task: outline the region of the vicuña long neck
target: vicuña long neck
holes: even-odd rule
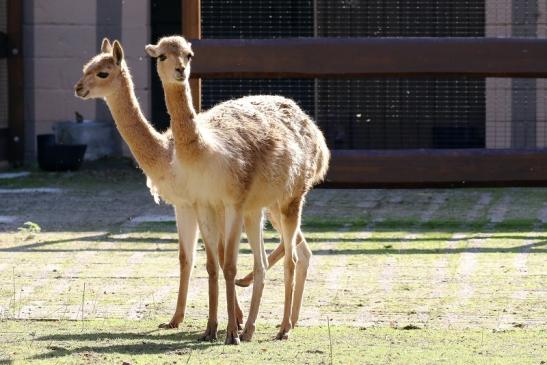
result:
[[[163,174],[169,169],[170,159],[168,141],[150,125],[142,113],[134,92],[132,80],[128,70],[122,70],[122,76],[121,87],[105,99],[112,114],[118,129],[140,166],[148,176],[152,175]]]
[[[189,83],[190,82],[186,81],[182,83],[174,83],[164,84],[164,91],[168,112],[171,118],[171,128],[174,140],[177,157],[182,160],[194,159],[204,146],[204,142],[198,126],[196,118],[197,114],[194,108]]]

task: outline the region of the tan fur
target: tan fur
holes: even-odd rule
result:
[[[226,214],[224,275],[227,283],[227,293],[229,322],[227,333],[227,343],[238,342],[235,338],[234,285],[240,229],[236,227],[243,216],[255,259],[253,295],[250,314],[242,338],[251,339],[261,295],[266,262],[261,234],[260,219],[262,208],[268,208],[280,221],[285,251],[292,255],[285,255],[285,304],[284,317],[278,338],[285,338],[295,321],[291,315],[295,272],[297,262],[296,237],[300,237],[300,218],[304,197],[311,187],[324,178],[328,165],[329,153],[322,134],[310,118],[291,100],[278,96],[253,96],[224,102],[201,114],[196,114],[193,108],[188,80],[191,50],[190,45],[181,37],[162,38],[157,45],[147,45],[146,50],[149,55],[160,58],[157,65],[164,88],[168,110],[170,115],[176,156],[174,163],[180,167],[177,173],[181,183],[187,187],[189,194],[199,206],[209,206],[220,215],[223,209],[229,209],[230,214]],[[159,191],[162,196],[170,195],[159,185]],[[254,237],[249,236],[250,230]]]

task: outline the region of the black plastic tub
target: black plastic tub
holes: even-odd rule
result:
[[[85,145],[62,145],[55,142],[55,134],[44,134],[37,136],[38,163],[40,168],[47,171],[73,171],[78,170],[81,166],[87,146]]]

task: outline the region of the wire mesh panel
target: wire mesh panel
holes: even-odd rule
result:
[[[464,79],[454,80],[445,80],[436,78],[422,79],[391,79],[323,80],[319,81],[318,106],[318,121],[325,133],[331,148],[340,149],[400,149],[423,148],[484,148],[485,132],[485,105],[484,82]]]
[[[472,37],[484,36],[485,0],[339,0],[316,0],[318,35],[334,37],[361,36],[376,36],[397,37],[401,36]]]
[[[313,36],[314,22],[314,1],[310,0],[229,0],[225,1],[209,0],[201,0],[202,22],[202,34],[204,38],[232,38],[243,39],[256,38],[263,39],[297,37],[308,37]]]
[[[326,80],[205,80],[203,84],[203,106],[207,108],[223,100],[250,94],[276,93],[293,98],[309,113],[314,116],[326,134],[330,147],[340,149],[459,148],[485,146],[485,80],[449,79],[422,79]],[[206,0],[202,2],[202,29],[204,38],[264,38],[321,36],[330,37],[428,36],[435,37],[460,36],[485,36],[485,0],[468,0],[456,2],[448,0],[355,0],[277,1],[269,0],[251,1],[237,0],[222,2]],[[324,57],[337,57],[334,53]]]
[[[476,148],[485,146],[485,80],[421,78],[414,79],[330,80],[318,80],[318,109],[317,120],[326,133],[330,147],[338,149],[395,149],[418,148]],[[484,0],[453,1],[449,0],[420,0],[410,1],[388,0],[317,0],[317,35],[325,37],[401,37],[410,36],[423,37],[484,36],[485,27]]]
[[[303,37],[312,37],[314,33],[314,23],[313,0],[232,0],[228,1],[202,0],[201,4],[202,18],[202,32],[203,38],[235,38],[239,39]],[[294,99],[307,113],[314,114],[315,104],[314,80],[301,79],[204,79],[202,85],[202,104],[205,109],[228,99],[254,94],[279,94]]]

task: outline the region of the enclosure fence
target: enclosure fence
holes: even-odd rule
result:
[[[325,134],[333,157],[326,185],[344,187],[515,186],[547,185],[547,118],[545,109],[547,66],[547,3],[530,0],[469,0],[458,2],[446,0],[392,1],[337,0],[257,1],[252,4],[241,0],[220,3],[210,0],[182,0],[182,33],[192,40],[196,55],[193,65],[195,103],[206,108],[229,98],[255,93],[281,93],[294,99],[316,120]]]

